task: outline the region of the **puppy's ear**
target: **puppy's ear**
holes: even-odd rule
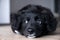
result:
[[[46,13],[45,18],[45,22],[47,27],[47,31],[52,32],[56,30],[57,22],[56,18],[55,18],[50,10],[49,9]]]
[[[13,22],[17,20],[17,17],[18,15],[14,13],[11,13],[10,16],[10,21]]]
[[[14,32],[14,31],[19,29],[21,27],[19,25],[21,21],[20,21],[19,17],[20,15],[14,13],[10,15],[10,19],[12,31]],[[19,20],[19,21],[18,22],[18,20]]]
[[[47,30],[51,32],[55,31],[56,30],[57,22],[55,18],[54,18],[50,20],[47,25]]]

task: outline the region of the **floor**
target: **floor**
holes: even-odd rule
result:
[[[59,24],[55,32],[51,35],[47,35],[39,38],[35,38],[31,39],[25,37],[21,35],[15,34],[12,32],[11,27],[10,25],[2,26],[0,26],[0,40],[60,40],[60,27],[59,26],[60,24]]]

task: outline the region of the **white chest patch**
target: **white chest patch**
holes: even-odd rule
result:
[[[28,36],[28,38],[35,38],[37,36]]]
[[[26,37],[29,38],[35,38],[35,36],[36,38],[35,33],[31,34],[30,34]]]

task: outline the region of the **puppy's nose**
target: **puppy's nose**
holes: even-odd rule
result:
[[[34,31],[32,28],[29,28],[28,31],[31,35]]]

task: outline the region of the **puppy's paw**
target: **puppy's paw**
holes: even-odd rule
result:
[[[17,34],[21,34],[17,31],[19,30],[15,30],[13,31]]]

